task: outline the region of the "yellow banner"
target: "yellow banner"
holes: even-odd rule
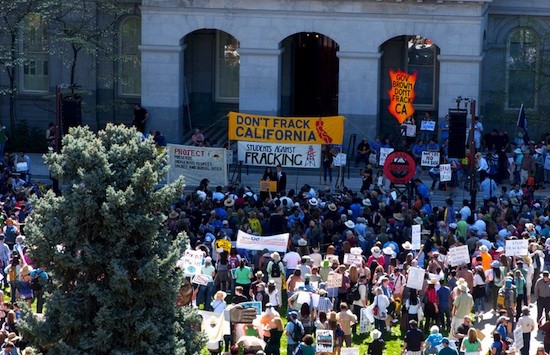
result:
[[[318,117],[282,117],[255,115],[243,113],[229,112],[229,121],[228,136],[230,140],[257,142],[269,142],[303,144],[342,144],[345,118],[342,116]]]

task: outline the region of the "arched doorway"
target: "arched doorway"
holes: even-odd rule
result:
[[[425,112],[429,112],[433,118],[437,120],[439,83],[439,67],[437,57],[440,49],[428,38],[417,35],[413,36],[403,35],[391,39],[383,43],[380,49],[382,53],[380,77],[380,114],[379,131],[382,136],[389,136],[396,139],[399,133],[397,120],[390,114],[387,108],[389,103],[388,91],[391,87],[389,75],[389,70],[401,70],[411,73],[418,72],[415,88],[416,97],[413,104],[415,109],[415,116],[421,118]]]
[[[330,38],[319,33],[301,32],[285,38],[280,45],[283,50],[281,57],[281,114],[291,116],[328,116],[338,114],[338,85],[339,67],[337,53],[339,49],[338,44]]]
[[[188,102],[183,105],[188,105],[191,119],[191,127],[196,128],[204,128],[214,125],[224,126],[226,122],[222,119],[230,110],[238,111],[239,99],[239,85],[240,67],[239,50],[240,44],[238,40],[230,34],[216,29],[201,29],[188,34],[181,40],[185,47],[183,64],[185,85],[182,89]],[[184,127],[189,126],[187,106],[184,113]]]

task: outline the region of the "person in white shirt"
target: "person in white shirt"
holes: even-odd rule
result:
[[[521,355],[529,355],[530,346],[531,334],[534,330],[535,326],[535,322],[530,316],[530,311],[528,307],[522,307],[522,315],[517,322],[516,329],[521,329],[522,334],[523,338],[523,342],[524,346],[522,348],[520,352]]]
[[[301,257],[296,251],[292,250],[285,254],[282,261],[285,266],[286,270],[286,277],[287,279],[292,275],[294,271],[298,266],[301,260]]]
[[[309,256],[313,263],[313,266],[319,268],[323,259],[321,253],[320,255],[320,251],[319,247],[314,247],[312,248],[312,252]]]
[[[462,220],[466,221],[471,215],[471,210],[469,206],[469,201],[466,199],[464,199],[463,202],[463,206],[459,212],[461,214]]]
[[[475,156],[477,163],[478,167],[477,170],[478,172],[483,171],[485,171],[487,174],[489,171],[489,167],[487,161],[482,155],[482,154],[478,152],[478,153],[475,154]]]

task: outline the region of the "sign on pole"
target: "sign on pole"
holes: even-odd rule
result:
[[[465,246],[461,246],[450,248],[449,251],[449,261],[452,267],[457,266],[463,264],[468,264],[470,261],[468,246],[464,245]]]
[[[182,258],[178,262],[178,266],[183,270],[185,274],[190,275],[195,275],[201,273],[202,262],[204,257],[203,251],[191,250],[186,250]]]
[[[333,351],[334,344],[333,331],[331,330],[316,330],[316,339],[317,341],[316,346],[316,351],[318,352],[325,353],[332,353]]]
[[[451,165],[449,164],[441,164],[439,168],[440,172],[440,181],[442,182],[451,181],[452,177]]]
[[[415,288],[413,289],[421,290],[423,289],[425,270],[417,267],[410,267],[409,269],[406,286],[410,288]]]
[[[363,260],[361,255],[354,254],[350,253],[346,253],[345,255],[344,253],[344,264],[349,265],[353,264],[356,265],[360,266],[362,264],[362,260]]]
[[[438,166],[440,162],[440,154],[439,152],[431,151],[423,151],[422,153],[421,162],[421,166],[434,167]]]
[[[390,101],[388,108],[389,111],[397,120],[401,125],[407,118],[412,116],[415,110],[413,106],[413,102],[415,98],[415,93],[414,88],[417,78],[417,71],[412,74],[401,71],[394,71],[390,69],[389,71],[389,75],[391,83],[391,87],[388,93]]]
[[[344,275],[337,273],[332,273],[334,274],[329,274],[327,278],[327,288],[337,288],[342,287],[343,278],[342,276]]]
[[[528,240],[526,239],[520,239],[518,240],[506,240],[505,249],[505,255],[508,256],[523,256],[528,254]]]
[[[412,228],[412,249],[415,250],[419,250],[421,245],[421,225],[413,225]]]
[[[379,165],[383,166],[388,155],[394,151],[394,149],[392,148],[380,148],[380,154],[379,161]]]
[[[224,148],[217,148],[188,146],[168,144],[168,163],[170,167],[168,174],[168,182],[172,182],[182,175],[185,177],[185,183],[189,186],[198,186],[201,180],[207,176],[213,186],[219,185],[224,186],[228,184],[226,159],[227,155]]]

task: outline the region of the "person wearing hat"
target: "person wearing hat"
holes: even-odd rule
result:
[[[531,336],[531,334],[534,330],[535,326],[535,322],[530,316],[530,312],[529,307],[523,307],[521,311],[521,316],[517,322],[516,329],[521,329],[522,334],[523,338],[523,343],[524,345],[520,352],[521,355],[529,355]]]
[[[276,285],[276,289],[278,293],[279,299],[282,299],[280,292],[281,292],[283,283],[282,279],[285,274],[286,269],[282,260],[278,252],[273,252],[271,255],[271,261],[269,261],[266,268],[266,272],[268,276],[268,280]]]
[[[385,258],[380,247],[376,246],[375,246],[371,248],[371,252],[372,254],[367,260],[367,267],[371,265],[373,261],[377,261],[378,265],[384,266],[385,264]]]
[[[304,333],[304,329],[302,324],[298,318],[298,312],[294,311],[290,311],[288,315],[288,322],[285,329],[285,333],[287,338],[287,354],[292,354],[300,342]]]
[[[457,294],[453,302],[452,316],[455,318],[455,322],[464,319],[464,317],[469,316],[472,310],[474,304],[473,297],[469,293],[469,289],[466,283],[461,283],[457,288]],[[451,328],[456,329],[456,324]]]
[[[501,300],[498,305],[498,308],[502,309],[506,309],[507,313],[505,314],[512,320],[514,319],[516,308],[516,287],[513,283],[513,278],[509,276],[505,278],[504,286],[499,290],[499,299]]]
[[[211,303],[210,301],[214,292],[214,277],[216,273],[216,269],[212,264],[212,258],[207,256],[204,260],[204,264],[201,266],[201,270],[202,276],[206,278],[208,284],[204,285],[199,285],[196,299],[196,303],[197,307],[202,305],[205,307],[203,309],[207,311],[211,311]]]
[[[366,354],[371,355],[382,355],[385,348],[385,341],[381,338],[381,334],[382,335],[380,331],[376,329],[374,329],[371,334],[372,339],[373,339],[371,343],[369,344],[368,349]]]
[[[537,301],[537,320],[539,320],[546,314],[550,313],[550,273],[548,270],[544,270],[541,277],[536,281],[534,289],[535,298]]]
[[[448,338],[444,337],[443,339],[442,337],[441,343],[442,347],[437,354],[438,355],[458,355],[457,350],[454,349],[450,347],[450,342]]]
[[[217,291],[214,296],[214,300],[211,303],[211,308],[213,313],[218,314],[222,314],[225,309],[227,305],[225,298],[227,297],[227,293],[223,291]]]

